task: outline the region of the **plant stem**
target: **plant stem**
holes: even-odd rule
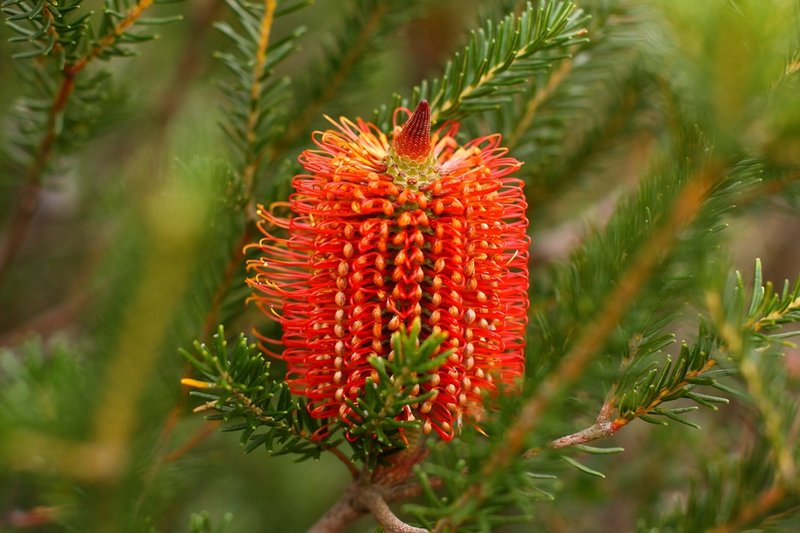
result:
[[[267,59],[270,35],[274,18],[274,14],[277,4],[276,0],[264,0],[264,14],[261,21],[259,40],[252,75],[252,84],[250,88],[250,110],[246,123],[247,157],[242,174],[244,189],[248,199],[251,195],[255,176],[263,154],[263,150],[256,152],[254,147],[257,142],[257,129],[261,108],[260,103],[263,80]]]
[[[427,533],[429,530],[407,524],[398,518],[389,507],[383,494],[384,488],[369,481],[370,473],[366,472],[348,487],[340,499],[309,529],[308,533],[341,533],[353,522],[368,512],[372,514],[383,529],[388,533]]]

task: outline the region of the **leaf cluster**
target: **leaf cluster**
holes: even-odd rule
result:
[[[393,104],[376,111],[375,122],[386,132],[391,124],[391,111],[399,106],[412,107],[420,100],[427,99],[433,109],[431,121],[435,124],[469,114],[495,109],[513,94],[524,90],[524,82],[537,71],[549,69],[559,54],[565,54],[570,46],[584,39],[586,18],[570,1],[546,0],[534,6],[530,3],[518,17],[510,13],[495,25],[490,19],[484,27],[471,35],[470,41],[445,67],[441,78],[423,82],[412,90],[410,98],[395,96]]]
[[[198,387],[190,393],[205,401],[200,410],[212,410],[218,412],[207,416],[208,420],[224,422],[222,432],[241,432],[240,442],[247,454],[262,446],[272,454],[296,454],[299,460],[318,458],[326,446],[334,446],[339,443],[321,443],[315,434],[324,428],[327,421],[314,419],[310,416],[303,401],[292,397],[287,384],[271,375],[270,364],[260,353],[255,344],[249,343],[242,333],[230,343],[225,339],[224,328],[220,327],[210,346],[196,341],[193,353],[182,349],[181,354],[209,381],[184,380],[185,384]]]
[[[128,0],[105,0],[99,21],[94,20],[94,12],[80,0],[4,0],[0,5],[6,24],[14,34],[9,40],[17,51],[11,56],[18,60],[29,60],[17,71],[28,87],[25,97],[20,98],[12,118],[12,133],[6,154],[19,175],[27,172],[28,179],[37,182],[50,162],[52,145],[64,152],[73,150],[111,124],[109,119],[119,115],[119,108],[124,99],[124,92],[112,84],[110,70],[100,68],[83,75],[88,65],[96,59],[105,60],[136,55],[136,45],[156,38],[155,33],[139,28],[161,25],[180,20],[180,16],[143,17],[142,12],[150,5]],[[156,0],[156,4],[172,3],[176,0]]]
[[[95,25],[92,20],[94,12],[84,7],[83,0],[69,0],[58,2],[50,0],[4,0],[0,6],[6,17],[6,23],[17,35],[8,40],[13,43],[24,43],[30,48],[16,53],[11,57],[21,59],[53,55],[59,69],[67,68],[91,56],[107,59],[118,56],[129,56],[135,54],[134,50],[126,45],[147,41],[156,37],[152,32],[117,32],[117,28],[132,15],[127,11],[140,3],[127,0],[105,0],[99,23]],[[157,26],[180,20],[180,16],[139,18],[137,22],[140,26]],[[180,0],[157,0],[153,3],[173,3]]]
[[[696,403],[717,410],[717,404],[728,404],[728,399],[693,391],[699,385],[715,387],[730,393],[729,388],[717,380],[734,372],[729,369],[713,369],[716,362],[712,357],[720,352],[718,339],[706,326],[701,325],[695,342],[690,346],[683,342],[673,362],[671,355],[664,357],[661,348],[672,342],[672,336],[666,336],[656,339],[656,344],[641,346],[637,358],[626,371],[619,382],[614,403],[621,419],[630,420],[637,418],[646,422],[662,425],[666,423],[661,417],[700,429],[697,425],[685,420],[679,415],[696,410],[697,406],[666,409],[662,404],[684,398],[690,399]]]
[[[587,25],[587,39],[573,44],[568,50],[569,55],[556,55],[549,69],[536,72],[529,81],[525,90],[487,116],[480,128],[481,132],[504,131],[504,143],[518,159],[525,163],[519,173],[528,180],[529,209],[540,217],[545,214],[549,203],[577,182],[591,183],[590,176],[603,173],[604,161],[620,149],[632,150],[631,138],[643,139],[651,134],[652,114],[648,115],[647,93],[655,91],[643,66],[648,49],[635,43],[646,25],[635,9],[626,5],[603,8],[581,5],[591,17]]]
[[[235,48],[235,52],[217,52],[216,56],[233,76],[232,80],[220,83],[221,89],[228,101],[228,118],[223,124],[223,129],[230,139],[235,158],[233,165],[243,177],[245,187],[249,191],[262,163],[267,148],[284,130],[285,120],[284,109],[289,97],[289,78],[277,78],[273,75],[276,67],[296,49],[296,41],[306,30],[301,25],[279,39],[269,40],[271,29],[275,20],[306,6],[309,2],[305,0],[257,3],[246,0],[225,0],[235,17],[236,26],[225,21],[217,21],[214,26],[228,38]]]
[[[13,59],[23,59],[52,54],[56,55],[59,67],[63,68],[68,61],[74,61],[89,49],[89,32],[91,12],[80,9],[82,0],[68,0],[64,2],[56,2],[21,0],[4,0],[0,7],[6,18],[6,24],[16,35],[8,40],[12,43],[24,43],[29,48],[12,54]]]
[[[411,406],[426,401],[435,395],[434,391],[419,393],[420,386],[432,379],[435,372],[448,358],[453,350],[438,350],[444,340],[444,335],[430,335],[425,340],[420,339],[421,323],[418,319],[407,332],[403,327],[392,335],[394,357],[390,360],[375,356],[368,360],[377,373],[377,379],[368,378],[364,388],[364,395],[349,404],[357,416],[346,430],[354,450],[356,459],[365,461],[366,465],[373,466],[381,456],[408,445],[408,433],[419,431],[422,423],[409,415]]]
[[[410,405],[425,401],[435,393],[419,393],[419,386],[432,379],[432,372],[444,362],[451,352],[447,350],[437,353],[443,340],[443,336],[430,336],[422,342],[419,337],[421,327],[418,321],[409,331],[401,330],[394,334],[392,341],[395,356],[391,361],[375,357],[369,360],[376,372],[375,378],[368,378],[363,396],[349,402],[353,411],[352,420],[333,420],[312,418],[303,399],[293,395],[284,381],[274,375],[269,361],[241,334],[231,342],[226,339],[221,325],[210,347],[196,340],[193,351],[181,350],[182,355],[199,371],[205,381],[185,378],[184,383],[194,388],[190,394],[205,401],[195,411],[213,410],[215,414],[206,416],[209,420],[225,422],[221,431],[241,433],[240,442],[248,453],[262,446],[274,455],[295,454],[301,460],[318,457],[323,451],[335,449],[343,443],[340,433],[344,432],[353,451],[353,459],[374,467],[385,456],[408,445],[409,434],[420,432],[421,422],[408,415]]]

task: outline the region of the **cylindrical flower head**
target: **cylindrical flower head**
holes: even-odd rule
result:
[[[318,149],[304,151],[299,160],[307,172],[294,177],[289,218],[281,218],[260,207],[262,239],[256,246],[260,255],[248,262],[257,305],[283,326],[282,353],[269,347],[280,343],[262,338],[264,351],[287,362],[287,382],[294,393],[307,397],[312,417],[339,419],[346,428],[360,419],[349,406],[363,395],[367,378],[379,379],[368,360],[370,356],[392,359],[391,334],[403,326],[410,328],[415,319],[421,320],[421,339],[438,332],[448,335],[440,350],[454,349],[452,354],[419,389],[419,395],[435,390],[433,397],[408,407],[402,418],[422,420],[424,432],[434,430],[445,439],[451,440],[463,418],[478,420],[485,397],[501,384],[512,386],[524,372],[524,343],[528,306],[528,225],[522,181],[510,176],[521,165],[500,146],[500,135],[483,136],[460,147],[455,140],[458,124],[445,125],[431,135],[429,105],[423,100],[401,129],[397,125],[388,136],[373,124],[341,118],[334,129],[314,134]],[[394,121],[409,113],[407,109],[397,109]]]

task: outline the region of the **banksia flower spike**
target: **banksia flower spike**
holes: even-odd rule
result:
[[[282,353],[274,340],[262,338],[263,350],[286,361],[288,382],[293,392],[307,397],[311,416],[338,420],[347,428],[360,419],[351,407],[363,396],[366,379],[379,379],[368,359],[372,356],[392,359],[391,334],[420,320],[420,339],[439,332],[447,337],[439,349],[453,352],[415,391],[428,398],[408,407],[401,418],[422,420],[424,432],[436,431],[442,438],[451,440],[463,418],[478,420],[486,394],[502,385],[513,385],[524,372],[524,338],[528,305],[528,247],[526,204],[520,180],[510,176],[521,164],[507,156],[499,135],[486,136],[459,146],[455,139],[458,124],[449,124],[431,133],[430,106],[423,100],[403,125],[387,135],[373,124],[341,118],[334,129],[315,133],[316,150],[307,150],[298,158],[308,174],[296,175],[288,205],[291,215],[284,219],[260,207],[262,240],[255,246],[259,256],[248,262],[256,304],[283,326]],[[405,109],[397,109],[394,122],[410,113]]]

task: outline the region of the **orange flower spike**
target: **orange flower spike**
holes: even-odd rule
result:
[[[263,239],[252,246],[259,255],[248,262],[253,299],[269,319],[278,321],[284,329],[281,342],[262,338],[263,351],[287,361],[287,382],[294,393],[307,397],[310,415],[352,428],[361,418],[350,406],[363,395],[367,378],[378,379],[368,360],[372,356],[392,358],[391,333],[420,320],[422,340],[438,332],[447,336],[440,349],[454,351],[443,365],[431,373],[429,380],[410,391],[415,394],[433,393],[426,401],[410,405],[399,419],[419,419],[425,432],[435,431],[447,441],[455,435],[463,419],[479,421],[486,395],[502,384],[513,386],[524,372],[524,339],[528,307],[528,247],[526,205],[521,180],[510,176],[521,165],[500,146],[500,135],[483,136],[460,147],[455,139],[458,124],[447,125],[430,134],[430,106],[423,100],[412,114],[400,108],[394,116],[411,116],[389,136],[370,123],[341,119],[336,129],[314,134],[318,149],[304,151],[299,160],[308,173],[294,176],[289,218],[280,218],[261,208]],[[273,227],[288,234],[280,237]]]

